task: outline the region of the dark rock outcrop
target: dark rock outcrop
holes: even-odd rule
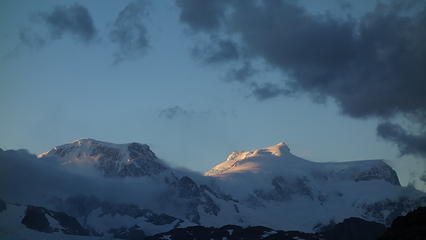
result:
[[[348,218],[344,222],[330,226],[322,232],[316,233],[305,233],[297,231],[287,231],[275,230],[261,226],[257,226],[244,228],[236,225],[227,225],[220,228],[198,226],[183,228],[177,228],[165,233],[158,234],[145,238],[148,240],[155,240],[164,239],[179,240],[183,239],[188,240],[201,240],[208,239],[221,240],[225,239],[230,240],[253,240],[257,239],[270,240],[291,240],[295,239],[314,240],[373,240],[380,236],[386,229],[384,225],[378,223],[366,221],[358,218]]]
[[[47,233],[54,232],[54,231],[45,215],[45,211],[43,208],[31,206],[28,206],[26,210],[25,216],[22,220],[21,223],[23,224],[27,227],[34,230],[42,232],[49,232]]]
[[[322,233],[326,240],[332,240],[375,240],[385,232],[386,228],[384,225],[374,222],[366,221],[362,219],[358,218],[349,218],[340,223],[336,224],[328,230],[326,230]]]
[[[401,216],[396,218],[389,229],[378,239],[381,240],[426,240],[426,207],[420,207],[415,210],[409,213],[405,216]]]
[[[227,225],[220,228],[196,226],[184,228],[177,228],[165,233],[158,234],[146,238],[146,240],[155,240],[164,239],[179,240],[183,239],[188,240],[204,240],[206,239],[221,240],[225,239],[230,240],[246,240],[265,239],[272,240],[276,239],[285,240],[299,239],[312,240],[320,240],[321,238],[320,234],[305,233],[293,231],[286,232],[284,231],[275,231],[267,227],[257,226],[244,228],[234,225]]]
[[[94,196],[78,195],[68,197],[64,200],[59,198],[52,199],[52,202],[55,206],[55,210],[63,211],[69,214],[82,219],[87,218],[94,210],[98,209],[100,210],[99,217],[107,215],[113,216],[117,215],[122,216],[128,216],[134,218],[144,218],[145,221],[155,225],[167,225],[176,222],[176,228],[184,221],[169,215],[161,213],[156,213],[149,209],[145,209],[133,204],[115,203],[101,200]]]
[[[7,209],[6,201],[5,203],[1,198],[0,200],[0,213],[5,210]]]
[[[400,216],[406,213],[415,210],[419,206],[426,206],[426,197],[421,197],[413,200],[405,197],[401,197],[395,200],[391,200],[387,199],[383,201],[376,202],[372,204],[366,204],[358,206],[364,210],[363,217],[369,219],[374,219],[374,221],[385,224],[386,226],[390,226],[395,219]],[[388,213],[385,216],[386,211]]]
[[[75,218],[68,215],[62,212],[57,212],[46,209],[42,207],[28,206],[26,210],[25,215],[21,222],[23,224],[27,227],[34,230],[47,233],[56,232],[61,232],[65,234],[74,235],[83,235],[87,236],[92,235],[89,230],[85,229]],[[54,219],[58,224],[58,226],[53,226],[48,218]]]
[[[114,238],[120,239],[131,240],[143,240],[146,236],[144,232],[142,231],[138,225],[134,225],[133,227],[129,228],[128,229],[123,227],[121,228],[115,229],[111,229],[109,232],[113,234]]]
[[[360,172],[358,175],[354,177],[354,181],[358,182],[359,181],[363,181],[376,180],[374,179],[380,180],[380,179],[388,182],[392,184],[397,186],[401,186],[400,183],[399,179],[396,172],[391,167],[386,164],[381,165],[383,166],[375,166],[363,172]]]

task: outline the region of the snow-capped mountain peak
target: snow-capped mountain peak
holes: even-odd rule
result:
[[[280,142],[277,144],[266,148],[267,151],[276,156],[280,156],[286,154],[290,152],[290,149],[287,144],[283,142]]]
[[[226,161],[242,160],[245,159],[249,158],[266,156],[270,155],[277,156],[277,157],[286,155],[290,153],[290,150],[287,144],[283,142],[278,143],[278,144],[264,148],[260,149],[257,149],[249,151],[240,151],[234,152],[230,155],[228,157]]]
[[[382,160],[371,160],[336,162],[315,162],[304,159],[292,154],[286,143],[279,143],[273,146],[255,150],[234,152],[224,161],[204,174],[217,181],[225,193],[231,194],[249,208],[261,209],[265,212],[264,219],[268,220],[271,215],[280,215],[279,219],[288,219],[288,223],[300,221],[305,226],[301,229],[311,229],[320,222],[328,222],[332,219],[336,220],[343,219],[348,216],[363,216],[371,213],[363,209],[371,209],[372,205],[385,199],[397,199],[401,192],[401,187],[396,172]],[[274,226],[273,220],[265,225]],[[263,218],[257,213],[255,219]],[[298,228],[295,226],[287,226],[291,228]],[[244,208],[240,205],[240,211]],[[388,218],[386,214],[383,219]],[[331,212],[333,216],[329,216]]]
[[[217,165],[209,171],[204,174],[208,176],[212,176],[224,174],[228,174],[234,172],[258,172],[259,170],[268,171],[272,168],[273,169],[277,166],[284,166],[288,167],[293,164],[302,164],[308,160],[301,159],[291,154],[288,145],[283,142],[278,143],[278,144],[264,148],[247,151],[237,151],[230,154],[225,161]]]
[[[229,155],[225,161],[217,165],[204,174],[208,176],[226,176],[231,177],[237,174],[244,173],[254,174],[253,178],[261,175],[266,176],[284,176],[287,178],[295,178],[306,177],[316,181],[323,179],[338,181],[346,180],[351,181],[383,180],[394,185],[400,185],[396,172],[382,160],[371,160],[338,162],[315,162],[307,160],[291,154],[288,145],[284,143],[279,143],[272,146],[260,149],[248,151],[237,151]]]
[[[157,158],[154,152],[152,152],[147,144],[134,143],[122,144],[114,144],[93,139],[87,138],[74,141],[73,142],[55,147],[49,151],[38,155],[39,158],[52,157],[58,158],[65,164],[73,164],[93,166],[99,170],[106,176],[118,176],[122,177],[131,176],[138,176],[155,175],[165,170],[166,166]]]

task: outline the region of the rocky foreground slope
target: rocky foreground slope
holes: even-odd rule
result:
[[[40,207],[30,205],[26,206],[11,204],[7,204],[0,199],[0,220],[7,222],[7,228],[0,228],[2,237],[9,239],[37,239],[41,238],[46,239],[54,238],[67,239],[105,239],[146,240],[160,240],[164,239],[177,240],[203,240],[207,239],[224,240],[263,239],[298,240],[302,239],[307,240],[338,240],[342,239],[349,240],[373,240],[382,235],[386,229],[384,225],[378,223],[370,222],[357,218],[351,218],[347,219],[341,223],[331,225],[316,233],[306,233],[298,231],[292,231],[274,230],[263,226],[245,227],[233,225],[228,225],[216,228],[214,227],[194,226],[182,228],[175,228],[167,232],[156,234],[148,237],[140,225],[136,224],[128,228],[122,227],[109,229],[107,233],[97,232],[90,228],[86,228],[75,218],[63,212],[59,212]],[[16,218],[3,218],[13,213]],[[17,232],[7,232],[14,228]]]

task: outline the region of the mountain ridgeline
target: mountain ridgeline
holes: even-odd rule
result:
[[[227,159],[202,175],[184,170],[172,168],[158,158],[148,145],[136,143],[124,144],[113,144],[90,139],[83,139],[55,147],[50,151],[38,155],[32,162],[50,163],[53,159],[64,174],[69,172],[76,176],[89,172],[96,175],[96,181],[104,184],[100,192],[107,192],[108,195],[84,191],[79,192],[74,189],[67,194],[57,194],[53,191],[44,194],[46,200],[35,207],[28,199],[10,200],[6,195],[0,203],[0,234],[12,239],[16,236],[22,238],[48,236],[59,236],[63,239],[70,235],[80,235],[84,240],[108,236],[117,239],[142,239],[146,236],[150,239],[187,239],[197,239],[194,234],[215,239],[254,239],[242,237],[250,233],[259,235],[258,239],[337,239],[334,234],[347,226],[355,229],[371,227],[377,238],[384,230],[385,226],[390,226],[395,218],[426,204],[426,195],[412,188],[401,186],[396,172],[382,160],[374,160],[339,162],[313,162],[293,155],[286,143],[280,143],[270,147],[248,151],[232,152]],[[11,151],[1,151],[2,160],[18,153]]]

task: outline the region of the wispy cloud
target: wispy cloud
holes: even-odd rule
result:
[[[87,8],[77,3],[69,6],[58,5],[51,10],[51,11],[39,13],[31,18],[31,25],[23,27],[19,30],[19,39],[23,45],[32,48],[39,48],[43,47],[54,40],[62,39],[66,35],[73,37],[77,40],[85,43],[89,43],[95,38],[97,31],[90,13]]]
[[[145,25],[145,21],[148,14],[147,5],[146,1],[137,1],[129,4],[122,10],[120,12],[114,22],[113,27],[110,33],[110,40],[117,46],[117,50],[114,56],[114,62],[118,63],[126,59],[134,59],[143,56],[149,47],[149,40],[147,30]]]
[[[47,13],[41,13],[40,15],[44,22],[47,26],[51,34],[51,37],[55,39],[59,39],[63,37],[63,35],[68,34],[72,35],[76,37],[80,40],[86,42],[93,40],[96,34],[96,29],[94,25],[92,17],[87,8],[76,3],[70,6],[58,6],[54,7],[52,11]]]
[[[159,116],[161,118],[169,119],[170,120],[180,118],[186,118],[194,116],[195,112],[186,110],[181,107],[177,105],[174,106],[165,108],[160,111]]]

